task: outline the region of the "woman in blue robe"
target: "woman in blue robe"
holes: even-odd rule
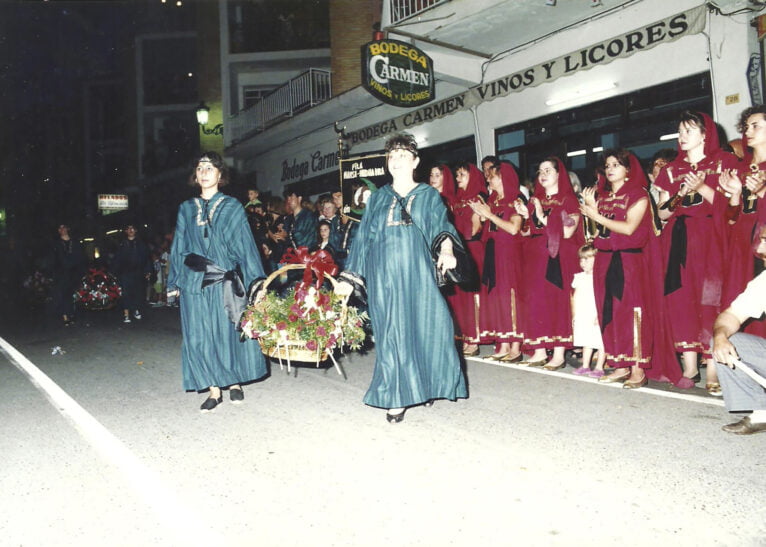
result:
[[[415,182],[413,176],[415,168],[419,162],[417,144],[412,136],[399,133],[386,142],[387,167],[394,181],[370,195],[361,223],[342,276],[351,285],[362,285],[366,288],[376,349],[376,360],[371,384],[363,400],[370,406],[388,409],[387,420],[392,423],[401,422],[406,408],[441,398],[452,400],[467,397],[466,385],[455,344],[453,323],[448,307],[437,285],[434,265],[430,252],[431,243],[437,235],[447,232],[458,238],[454,227],[448,222],[446,209],[438,191],[428,185]],[[444,239],[436,266],[444,271],[455,267],[451,239]]]
[[[243,299],[238,300],[232,295],[244,296],[244,287],[265,274],[242,206],[237,200],[219,192],[219,187],[228,183],[228,169],[219,154],[207,151],[200,158],[190,178],[190,184],[201,187],[201,196],[187,200],[180,205],[171,252],[167,289],[169,297],[180,295],[181,324],[183,337],[182,350],[182,373],[184,390],[209,391],[209,396],[201,406],[203,412],[212,410],[222,402],[221,388],[228,386],[231,402],[242,403],[244,396],[241,384],[263,377],[267,371],[264,357],[257,342],[250,340],[242,342],[233,322],[238,321]],[[242,281],[235,272],[241,270]]]

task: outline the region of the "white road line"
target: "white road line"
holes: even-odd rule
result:
[[[553,371],[549,371],[542,368],[520,366],[516,364],[495,361],[477,357],[466,357],[467,360],[534,373],[554,376],[559,378],[590,383],[598,383],[597,379]],[[720,399],[690,394],[667,391],[648,387],[643,387],[632,391],[646,393],[667,398],[677,399],[720,407],[724,407],[724,402]],[[605,387],[622,389],[622,383],[617,382],[613,383],[599,383],[599,385]]]
[[[146,502],[160,516],[161,521],[179,544],[206,544],[210,542],[223,543],[221,536],[205,525],[206,520],[183,505],[174,493],[162,483],[160,477],[131,452],[129,448],[80,405],[49,377],[7,341],[0,336],[0,352],[4,353],[17,368],[28,377],[37,388],[48,398],[55,408],[76,427],[85,438],[109,463],[114,465],[124,473],[128,482]]]

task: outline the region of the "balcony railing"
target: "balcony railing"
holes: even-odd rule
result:
[[[387,0],[389,9],[390,24],[392,25],[421,13],[439,4],[444,3],[451,0]]]
[[[240,112],[229,120],[228,124],[231,128],[231,136],[232,142],[237,142],[253,134],[261,132],[276,124],[301,112],[311,108],[331,98],[331,75],[330,71],[312,68],[290,80],[280,87],[271,92],[249,108]]]

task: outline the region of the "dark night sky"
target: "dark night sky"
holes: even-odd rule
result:
[[[0,150],[0,203],[9,213],[9,224],[20,228],[12,231],[18,238],[39,236],[38,226],[47,232],[60,222],[82,219],[84,208],[83,174],[85,163],[83,140],[83,96],[87,82],[105,78],[132,79],[133,43],[135,34],[194,29],[194,6],[188,1],[179,9],[173,1],[163,4],[161,0],[99,1],[32,0],[21,2],[0,0]],[[132,93],[130,86],[125,85],[125,93]]]
[[[188,29],[191,23],[191,5],[180,7],[154,0],[114,1],[110,0],[74,1],[45,1],[33,0],[21,2],[0,2],[2,17],[0,28],[3,50],[2,85],[4,94],[9,91],[17,109],[23,110],[40,102],[55,105],[64,104],[79,92],[82,79],[120,70],[120,55],[131,54],[133,36],[138,32],[157,32],[167,30]]]

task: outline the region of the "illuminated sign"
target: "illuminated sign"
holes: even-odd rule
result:
[[[128,203],[128,196],[123,194],[98,194],[98,208],[101,210],[107,210],[112,211],[125,210],[129,208]]]
[[[388,39],[370,42],[362,46],[362,83],[364,88],[374,96],[385,103],[402,107],[410,107],[422,105],[434,99],[433,62],[430,57],[417,47],[402,41]]]

